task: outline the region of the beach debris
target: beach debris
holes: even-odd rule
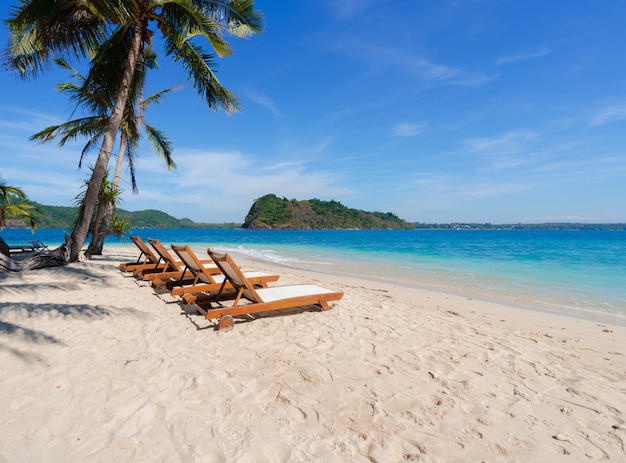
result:
[[[554,435],[553,434],[553,439],[560,441],[566,442],[573,443],[573,440],[566,434],[558,433]]]
[[[617,424],[612,426],[613,429],[626,430],[626,424],[622,423]]]
[[[60,246],[56,249],[48,252],[41,252],[22,260],[16,261],[5,255],[0,252],[0,271],[6,271],[17,272],[42,268],[62,266],[69,262],[70,252],[72,242],[72,238],[68,233],[64,232],[66,237],[65,243]]]
[[[530,400],[529,394],[517,388],[514,388],[514,395],[520,396],[521,397],[526,400]]]

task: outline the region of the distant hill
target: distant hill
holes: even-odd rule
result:
[[[241,228],[254,229],[413,229],[414,225],[401,219],[392,213],[370,212],[349,208],[336,201],[323,201],[318,199],[302,200],[280,198],[273,194],[269,194],[255,200]]]
[[[281,199],[271,194],[255,201],[243,225],[239,223],[197,223],[187,218],[179,219],[159,210],[148,210],[132,212],[118,208],[118,214],[128,220],[133,228],[261,228],[265,229],[282,228],[297,228],[348,229],[352,228],[371,229],[400,229],[398,228],[437,230],[569,230],[626,230],[626,223],[540,223],[520,224],[462,223],[408,223],[391,213],[365,212],[348,208],[335,201],[321,201],[317,199],[301,201]],[[37,216],[37,228],[62,228],[71,229],[79,209],[72,207],[50,206],[29,202],[37,207],[41,214]],[[27,223],[17,220],[7,220],[7,228],[28,228]]]
[[[117,212],[119,216],[129,221],[132,228],[239,228],[242,223],[227,223],[219,224],[197,223],[187,218],[179,219],[161,211],[155,210],[147,210],[134,212],[118,209]],[[35,202],[30,202],[41,213],[37,215],[37,228],[64,228],[71,229],[77,216],[78,208],[74,207],[52,206],[42,205]],[[7,228],[28,228],[27,224],[23,222],[15,220],[10,220],[7,225]]]

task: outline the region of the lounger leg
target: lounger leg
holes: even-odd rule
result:
[[[229,331],[233,329],[234,327],[234,320],[232,316],[230,315],[225,315],[220,318],[218,322],[217,329],[220,331]]]

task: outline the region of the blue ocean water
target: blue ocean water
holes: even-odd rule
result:
[[[448,230],[369,231],[365,230],[313,230],[258,231],[235,229],[138,229],[131,232],[145,238],[158,238],[164,243],[186,243],[196,247],[214,247],[294,267],[319,270],[335,275],[350,275],[456,293],[473,297],[483,297],[529,307],[558,311],[614,316],[626,320],[626,231]],[[38,239],[50,245],[60,244],[65,239],[61,229],[38,229],[33,236],[29,230],[7,230],[1,232],[8,244],[26,243],[31,239]],[[108,237],[106,243],[133,246],[132,242]]]

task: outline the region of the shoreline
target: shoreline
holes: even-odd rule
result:
[[[207,246],[211,245],[252,257],[256,257],[289,267],[326,271],[346,276],[358,275],[364,278],[456,294],[503,303],[527,309],[568,314],[577,317],[599,319],[626,324],[626,296],[624,275],[618,271],[621,254],[607,255],[605,244],[610,245],[613,239],[600,234],[602,254],[590,258],[593,263],[582,267],[576,263],[576,253],[571,250],[578,245],[569,232],[559,235],[567,244],[566,258],[553,260],[549,254],[555,251],[554,238],[549,238],[546,250],[547,261],[544,265],[542,240],[537,241],[532,235],[522,234],[519,242],[528,242],[520,247],[519,243],[483,235],[477,242],[461,240],[461,249],[457,260],[453,251],[446,260],[446,252],[439,253],[439,248],[452,245],[442,232],[425,240],[411,241],[410,246],[423,245],[430,251],[405,259],[405,253],[392,253],[385,258],[384,248],[377,249],[383,252],[360,252],[360,238],[349,246],[337,248],[338,254],[333,253],[334,246],[327,233],[318,247],[306,233],[297,239],[303,240],[304,248],[290,246],[292,233],[273,235],[270,243],[247,233],[193,233],[187,235],[172,231],[155,229],[149,233],[165,243],[184,242],[201,248],[204,256]],[[495,258],[488,250],[495,243],[503,248],[503,253],[509,257],[517,255],[522,259],[511,259],[510,265],[506,265],[507,259]],[[471,258],[472,246],[487,250],[483,258]],[[113,240],[107,246],[135,247],[130,241],[124,243]],[[523,259],[528,251],[532,257]]]
[[[536,297],[517,298],[505,294],[458,287],[450,283],[427,284],[417,281],[396,279],[392,276],[377,276],[373,274],[361,273],[356,274],[355,268],[342,264],[341,269],[331,265],[326,274],[348,279],[354,278],[385,285],[405,287],[409,289],[413,289],[435,293],[443,293],[491,303],[509,306],[516,310],[522,310],[540,313],[545,313],[582,319],[595,322],[612,324],[626,327],[626,315],[613,314],[608,312],[588,310],[582,308],[551,304],[540,300]],[[313,274],[324,272],[297,265],[269,260],[242,252],[234,251],[229,251],[241,261],[264,263],[281,268],[286,272],[295,271],[309,272]],[[207,249],[193,245],[198,255],[203,255]]]
[[[149,286],[119,272],[117,263],[136,259],[137,251],[129,247],[105,247],[105,255],[84,263],[17,274],[0,274],[0,373],[4,379],[0,391],[0,461],[135,461],[272,462],[414,461],[433,462],[496,461],[620,461],[625,458],[626,327],[543,312],[542,316],[508,305],[412,287],[292,268],[232,254],[243,268],[281,274],[278,284],[312,283],[345,293],[327,312],[310,308],[237,320],[233,332],[214,331],[212,322],[181,306],[170,295],[156,295]]]

